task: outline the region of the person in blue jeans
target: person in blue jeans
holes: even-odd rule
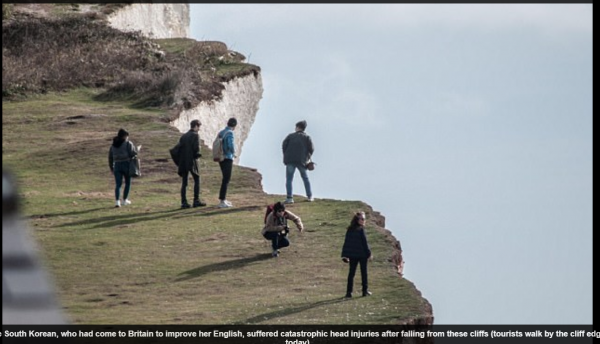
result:
[[[121,207],[121,205],[128,205],[132,202],[128,199],[130,191],[131,183],[131,177],[129,171],[131,160],[134,157],[138,154],[136,146],[129,140],[129,134],[125,129],[121,128],[118,132],[117,136],[114,137],[108,153],[108,161],[109,167],[115,178],[115,207]],[[120,190],[122,186],[123,180],[125,178],[125,185],[123,193],[123,203],[120,199]]]
[[[296,123],[295,132],[289,134],[284,140],[282,144],[284,163],[286,167],[286,198],[285,203],[290,204],[294,203],[293,194],[293,179],[296,169],[299,171],[304,184],[307,200],[312,203],[313,197],[310,182],[307,172],[306,166],[314,152],[314,146],[311,137],[305,131],[308,123],[304,120]]]

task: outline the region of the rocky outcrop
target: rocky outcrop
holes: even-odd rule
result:
[[[117,29],[124,31],[140,31],[146,36],[152,38],[180,38],[189,36],[190,17],[189,4],[149,3],[140,3],[128,5],[108,16],[109,25]]]
[[[222,92],[222,99],[209,102],[205,102],[194,108],[182,111],[177,119],[174,120],[170,123],[181,132],[189,131],[190,123],[193,119],[199,119],[202,124],[199,134],[204,143],[210,147],[218,132],[224,128],[229,118],[234,117],[238,120],[238,124],[235,130],[235,138],[236,152],[237,158],[233,162],[237,164],[242,151],[243,144],[248,136],[255,119],[259,106],[259,102],[262,97],[263,90],[262,79],[260,73],[255,73],[247,76],[235,78],[228,82],[223,83],[225,88]]]
[[[189,131],[189,123],[194,119],[199,119],[202,123],[199,134],[205,145],[210,147],[214,138],[219,131],[224,128],[229,117],[236,117],[238,124],[235,131],[236,137],[235,143],[237,158],[233,162],[237,164],[242,151],[243,144],[249,134],[258,110],[258,105],[263,93],[262,81],[260,71],[247,76],[239,77],[223,83],[224,88],[221,98],[202,103],[198,106],[187,110],[183,110],[171,124],[181,132]],[[131,4],[120,9],[108,17],[108,22],[113,27],[125,31],[139,31],[146,36],[152,38],[173,38],[189,36],[189,4]],[[229,52],[237,56],[232,57],[228,54],[227,58],[236,58],[235,61],[240,62],[243,56],[239,58],[235,52]]]
[[[381,227],[385,236],[387,241],[391,244],[394,249],[392,256],[388,259],[394,266],[396,271],[401,278],[403,275],[404,261],[402,255],[402,251],[400,243],[393,235],[389,230],[385,229],[385,217],[375,210],[374,212],[370,206],[370,214],[377,226]]]
[[[365,203],[365,208],[369,210],[367,216],[370,217],[377,226],[376,229],[384,234],[386,240],[393,248],[392,254],[387,261],[391,263],[400,278],[403,278],[403,274],[404,262],[402,254],[402,249],[400,243],[389,230],[385,228],[385,217],[380,212],[374,211],[372,207],[366,204]],[[398,320],[400,325],[406,326],[406,330],[413,329],[427,329],[428,327],[433,325],[434,319],[432,307],[428,300],[422,297],[421,293],[412,282],[406,281],[411,284],[412,284],[413,288],[418,292],[422,299],[424,312],[421,316]],[[418,341],[423,344],[429,343],[429,342]]]

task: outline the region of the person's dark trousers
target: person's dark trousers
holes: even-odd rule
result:
[[[123,179],[125,177],[125,186],[123,196],[123,200],[127,199],[130,191],[131,183],[131,177],[129,174],[129,167],[130,161],[122,161],[120,162],[116,162],[114,168],[114,175],[116,184],[115,189],[115,199],[119,201],[120,195],[120,189],[122,185]]]
[[[291,244],[290,243],[286,236],[282,235],[278,232],[266,232],[264,235],[265,238],[272,241],[272,248],[274,251],[280,248],[287,247]]]
[[[219,163],[220,165],[221,170],[222,174],[222,182],[219,195],[219,199],[221,200],[225,200],[226,198],[227,190],[231,177],[233,165],[233,160],[229,159],[225,159]]]
[[[347,291],[346,295],[350,295],[353,290],[353,282],[357,267],[360,262],[361,277],[362,285],[362,291],[364,295],[368,290],[368,283],[367,266],[367,262],[368,258],[359,258],[361,259],[354,258],[350,258],[348,279],[347,286]]]
[[[186,191],[188,183],[188,172],[192,177],[194,181],[194,201],[199,201],[200,187],[200,179],[199,175],[197,175],[188,171],[186,171],[182,177],[181,196],[181,203],[183,204],[187,204]]]

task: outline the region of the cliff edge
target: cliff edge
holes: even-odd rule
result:
[[[60,299],[72,322],[91,324],[141,323],[308,324],[314,323],[337,324],[432,324],[432,307],[412,283],[402,277],[403,260],[400,243],[385,227],[385,218],[365,203],[320,199],[315,202],[294,204],[290,209],[303,217],[307,233],[291,235],[292,246],[275,261],[268,255],[268,243],[259,234],[265,206],[282,197],[263,193],[259,171],[236,165],[230,192],[236,208],[221,211],[213,203],[221,180],[217,163],[202,159],[202,197],[208,200],[208,208],[179,211],[176,200],[179,181],[167,153],[191,118],[199,118],[208,128],[204,138],[220,128],[228,113],[245,113],[241,120],[246,135],[252,126],[262,92],[260,69],[235,58],[222,42],[199,42],[181,37],[150,41],[136,31],[120,34],[96,21],[100,15],[54,20],[31,15],[20,22],[3,21],[3,67],[11,72],[3,75],[3,165],[12,168],[20,183],[25,214],[41,247],[49,269],[56,277]],[[376,298],[344,302],[340,299],[345,285],[345,267],[339,260],[340,239],[352,213],[361,208],[369,213],[370,240],[378,258],[369,269]],[[128,127],[134,144],[143,144],[142,168],[145,176],[134,182],[131,207],[112,209],[112,177],[107,172],[105,152],[118,127]],[[24,57],[50,37],[88,44],[92,32],[109,51],[115,65],[127,61],[130,71],[122,74],[83,54],[74,64],[57,67],[71,69],[70,80],[58,78],[53,65],[40,66]],[[74,52],[48,49],[49,55],[66,64],[60,55]],[[200,56],[202,63],[190,64],[183,56]],[[78,70],[89,71],[87,78],[76,78]],[[180,88],[188,80],[198,88]],[[203,146],[203,156],[209,156],[208,148]],[[47,129],[40,134],[39,125]],[[105,67],[106,73],[95,73]]]

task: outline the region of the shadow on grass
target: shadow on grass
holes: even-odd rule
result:
[[[68,216],[84,214],[107,209],[105,208],[107,207],[97,207],[99,208],[94,208],[85,210],[69,212],[57,213],[55,213],[35,214],[28,216],[27,219],[30,220],[42,218],[56,217],[59,216]]]
[[[206,274],[216,271],[225,271],[233,269],[238,269],[252,263],[273,258],[272,257],[271,254],[257,254],[255,256],[226,261],[224,262],[212,264],[207,265],[183,272],[177,276],[181,276],[174,281],[178,282],[184,281],[200,277]]]
[[[248,211],[252,211],[264,208],[267,208],[265,207],[256,205],[258,206],[245,206],[241,207],[223,208],[218,208],[218,206],[215,206],[207,207],[206,210],[216,210],[212,212],[204,212],[199,215],[202,216],[211,216],[218,215]]]
[[[172,217],[174,213],[179,211],[179,209],[172,209],[158,212],[130,213],[126,213],[119,215],[113,215],[100,217],[78,221],[70,222],[55,226],[56,228],[82,226],[96,225],[89,229],[103,228],[107,228],[125,225],[128,224],[154,220],[167,217]],[[115,211],[119,211],[117,208]]]
[[[152,221],[164,218],[176,218],[193,217],[198,216],[203,217],[229,214],[237,212],[248,211],[253,211],[262,207],[260,206],[250,206],[235,208],[230,208],[222,209],[214,206],[212,207],[207,207],[183,209],[178,208],[155,212],[131,213],[126,213],[118,215],[105,216],[89,219],[61,224],[53,227],[59,228],[63,227],[90,226],[88,229],[108,228],[143,222],[148,221]],[[115,208],[115,212],[119,212],[120,208]],[[102,210],[107,208],[98,208]]]
[[[269,321],[276,318],[283,317],[293,314],[302,312],[311,309],[319,307],[324,306],[330,305],[346,301],[341,297],[339,298],[325,300],[301,306],[296,307],[292,307],[285,309],[267,313],[261,314],[236,324],[236,325],[245,324],[256,324],[260,323],[264,321]]]

